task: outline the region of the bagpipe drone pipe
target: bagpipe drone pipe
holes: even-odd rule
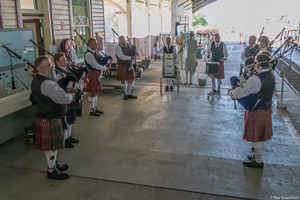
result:
[[[255,64],[260,64],[255,62],[249,66],[245,66],[251,71],[247,71],[247,69],[246,68],[244,73],[243,70],[244,66],[242,65],[241,64],[240,71],[240,76],[238,77],[234,76],[230,78],[230,80],[231,86],[233,90],[237,88],[238,87],[244,87],[244,83],[253,75],[255,75],[259,72],[255,70]],[[248,110],[252,111],[259,102],[261,100],[257,98],[255,94],[251,94],[247,96],[236,100],[247,110]],[[269,62],[270,64],[270,70],[274,70],[277,64],[278,59],[282,57],[288,52],[296,46],[294,45],[288,49],[282,52],[278,57],[274,58],[277,53],[285,46],[286,46],[290,38],[289,38],[273,53],[272,58]]]
[[[85,67],[78,67],[74,65],[69,63],[69,65],[67,62],[67,67],[71,73],[64,73],[59,70],[55,67],[54,69],[56,73],[60,74],[63,78],[57,81],[57,84],[66,92],[67,92],[67,88],[70,82],[74,83],[73,84],[72,88],[75,88],[75,83],[79,81],[83,75],[88,73],[88,69]],[[75,95],[75,101],[71,102],[68,106],[68,110],[76,110],[76,115],[79,117],[83,116],[82,115],[82,97],[83,93],[81,90],[77,90],[76,94]],[[40,49],[44,51],[45,53],[53,58],[53,55],[44,48],[38,44],[31,40],[30,40],[34,45],[35,47]]]

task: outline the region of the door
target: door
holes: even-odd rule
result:
[[[28,28],[33,30],[33,38],[32,40],[36,43],[44,47],[43,39],[41,31],[41,26],[40,19],[23,19],[23,26],[24,28]],[[41,56],[39,55],[44,55],[44,51],[43,50],[39,48],[37,52],[36,50],[36,57]]]

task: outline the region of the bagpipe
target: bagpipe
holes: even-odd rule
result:
[[[96,59],[97,63],[98,63],[103,66],[107,64],[107,63],[110,64],[111,64],[111,63],[113,60],[114,59],[110,56],[109,56],[100,50],[98,49],[96,49],[97,57]],[[88,44],[82,36],[74,29],[74,31],[84,43],[88,46]],[[102,54],[102,55],[100,54],[101,52]]]
[[[73,84],[72,87],[75,88],[75,86],[76,82],[80,82],[79,81],[83,75],[88,73],[88,71],[86,67],[78,67],[72,64],[72,61],[66,57],[67,59],[67,69],[69,69],[70,73],[65,73],[60,70],[56,67],[54,69],[56,73],[61,75],[63,78],[57,81],[57,84],[66,92],[67,92],[67,88],[70,82],[74,83]],[[83,92],[79,90],[78,89],[75,95],[75,101],[74,101],[69,104],[68,105],[68,109],[67,116],[73,115],[80,117],[82,116],[82,98]],[[44,51],[45,53],[53,58],[55,56],[48,51],[43,47],[31,40],[30,40],[34,45],[35,47],[40,49]],[[71,115],[70,112],[74,112]]]
[[[128,42],[125,42],[125,48],[123,52],[124,55],[127,56],[135,56],[137,49],[136,45],[135,44],[131,44],[133,43],[131,42],[129,37],[127,35],[127,38]],[[113,29],[111,29],[116,36],[119,37],[118,33]],[[134,39],[134,43],[135,43],[135,38],[132,39]]]
[[[248,79],[250,77],[253,75],[256,75],[260,72],[258,71],[256,69],[251,76],[245,76],[245,74],[243,72],[243,65],[241,65],[240,70],[240,76],[238,77],[234,76],[230,78],[230,80],[231,86],[233,90],[239,87],[243,88],[244,86],[244,84]],[[236,100],[247,110],[253,111],[256,106],[260,101],[261,100],[257,98],[255,94],[251,94],[247,96]],[[284,50],[280,55],[275,58],[275,56],[284,46],[285,48],[291,38],[289,37],[273,54],[271,57],[271,60],[269,61],[270,65],[270,70],[274,70],[277,64],[278,59],[283,57],[286,53],[295,48],[296,44],[293,45],[289,48]],[[258,63],[254,62],[251,67],[253,67],[255,69],[254,66],[261,63]],[[235,104],[235,108],[236,110],[236,106]]]

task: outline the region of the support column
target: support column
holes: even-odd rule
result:
[[[130,39],[132,36],[132,0],[126,0],[126,9],[127,19],[126,17],[127,21],[127,34]]]
[[[160,32],[162,32],[162,21],[163,23],[162,18],[162,0],[158,0],[159,12],[160,26]]]
[[[148,26],[148,41],[149,39],[148,43],[149,41],[148,47],[149,45],[149,59],[151,59],[151,43],[150,28],[150,0],[146,0],[146,14]]]
[[[4,28],[3,21],[2,13],[1,0],[0,3],[0,29],[3,28]]]

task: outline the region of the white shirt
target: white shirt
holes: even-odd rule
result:
[[[227,59],[228,57],[227,47],[226,46],[224,42],[223,44],[223,49],[224,59]],[[211,48],[212,43],[211,42],[206,52],[206,57],[207,55],[212,53]],[[215,46],[216,48],[221,44],[221,40],[219,43],[215,42]]]
[[[131,60],[131,56],[127,56],[123,54],[121,47],[119,46],[125,47],[124,46],[120,44],[120,46],[118,44],[117,46],[116,46],[114,51],[116,56],[120,59],[123,60]]]
[[[89,52],[87,52],[85,56],[85,59],[87,63],[91,65],[94,69],[101,70],[105,71],[106,69],[106,67],[99,64],[96,60],[93,54]],[[88,48],[91,52],[96,53],[95,51],[89,48]]]
[[[55,103],[60,104],[67,104],[71,103],[73,99],[73,95],[71,94],[66,93],[55,81],[49,80],[45,80],[41,85],[41,93],[46,96],[52,99]],[[43,74],[39,73],[39,74],[44,76]]]
[[[247,48],[244,48],[244,50],[242,54],[241,55],[241,59],[245,62],[247,59],[246,55],[245,57],[246,49],[249,47],[245,47]],[[251,46],[249,44],[250,48],[251,49],[256,46],[255,45],[255,44]]]
[[[176,60],[177,62],[177,52],[175,47],[171,46],[167,46],[166,45],[168,52],[170,48],[173,48],[173,52]],[[157,51],[158,54],[163,54],[164,52],[164,47],[162,47],[158,50]]]
[[[248,79],[246,83],[244,83],[244,88],[238,87],[234,90],[232,90],[229,92],[229,96],[233,99],[239,99],[247,96],[251,94],[255,94],[259,92],[261,88],[261,82],[259,77],[255,75],[253,75]],[[270,71],[269,69],[263,69],[258,73],[262,73]]]
[[[84,85],[77,82],[75,82],[75,88],[81,90],[82,90],[84,86],[82,86]],[[66,71],[66,72],[70,73],[70,71],[65,67],[56,66],[62,70]],[[59,73],[57,73],[57,81],[65,77],[66,76],[63,76]],[[73,81],[70,81],[68,84],[67,88],[73,88]]]

